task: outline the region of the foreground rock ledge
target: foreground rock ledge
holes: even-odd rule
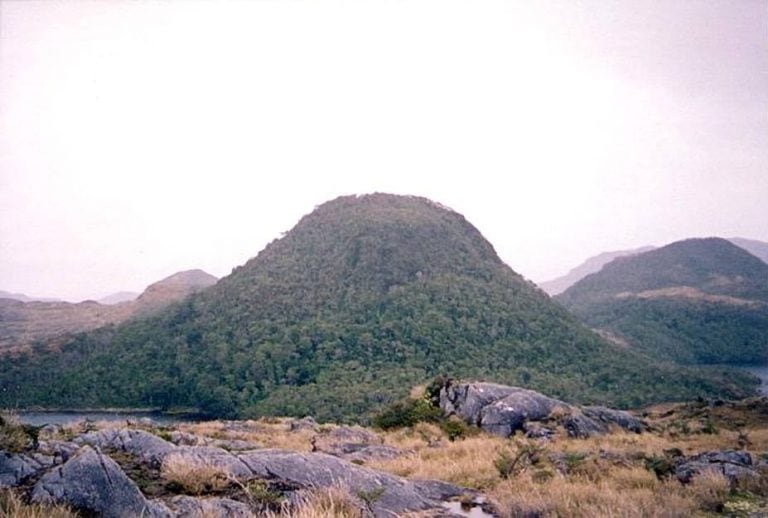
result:
[[[213,466],[223,476],[237,484],[245,484],[256,479],[282,489],[280,497],[289,502],[312,490],[336,487],[344,488],[357,502],[364,516],[387,517],[413,512],[427,511],[434,515],[447,516],[441,502],[465,494],[474,496],[474,492],[438,481],[413,481],[364,467],[339,457],[319,452],[297,452],[274,449],[253,449],[246,451],[228,451],[218,447],[177,445],[147,431],[130,429],[108,429],[81,435],[68,442],[57,441],[56,449],[66,451],[68,455],[43,455],[39,453],[3,454],[0,464],[0,479],[6,487],[29,487],[32,503],[63,504],[88,515],[118,518],[139,516],[150,517],[214,516],[254,516],[263,510],[248,506],[248,502],[222,495],[164,494],[154,499],[147,498],[116,461],[130,459],[148,472],[159,473],[166,462],[181,462],[191,465]],[[43,451],[51,450],[51,446],[44,440],[39,449]]]

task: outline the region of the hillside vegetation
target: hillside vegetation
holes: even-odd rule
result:
[[[768,357],[768,264],[724,239],[711,238],[681,241],[640,255],[618,259],[608,264],[598,273],[588,276],[556,298],[589,326],[607,330],[631,343],[635,349],[658,357],[685,363],[764,363]]]
[[[725,373],[704,373],[661,364],[607,342],[577,322],[574,317],[503,263],[488,242],[461,215],[423,198],[377,194],[338,198],[315,209],[282,238],[268,245],[259,255],[205,291],[192,296],[156,316],[84,334],[63,345],[60,353],[21,355],[0,365],[0,405],[91,407],[104,406],[197,407],[210,414],[226,416],[313,415],[323,421],[364,421],[378,408],[406,394],[407,388],[441,374],[521,385],[546,392],[567,401],[598,402],[623,407],[700,395],[735,397],[749,393],[753,378]]]

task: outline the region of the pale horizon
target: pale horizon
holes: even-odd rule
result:
[[[148,285],[181,270],[201,269],[220,278],[255,255],[318,205],[342,195],[381,192],[424,196],[458,211],[477,227],[515,271],[536,282],[554,279],[596,254],[709,236],[768,240],[768,9],[763,1],[663,1],[434,2],[28,2],[0,0],[0,290],[73,301],[96,299],[120,291],[140,292]]]

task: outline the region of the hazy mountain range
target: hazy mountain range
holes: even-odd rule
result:
[[[542,289],[552,296],[560,294],[588,275],[599,271],[605,265],[619,257],[634,255],[652,250],[657,247],[651,246],[646,246],[635,249],[619,251],[605,252],[590,258],[564,275],[555,279],[538,283]],[[768,243],[742,238],[730,238],[729,241],[768,263]]]
[[[0,350],[26,348],[36,343],[49,343],[53,339],[60,343],[63,335],[85,331],[106,325],[119,323],[133,317],[150,314],[199,290],[212,285],[217,281],[216,277],[199,270],[190,270],[172,275],[151,285],[138,298],[120,302],[115,296],[107,303],[88,301],[78,303],[31,301],[25,302],[8,298],[0,298]],[[128,298],[123,294],[120,298]]]

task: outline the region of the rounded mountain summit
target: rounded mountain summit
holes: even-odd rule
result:
[[[623,406],[702,395],[733,396],[745,395],[748,381],[661,364],[601,339],[500,260],[490,243],[460,214],[424,198],[384,194],[339,197],[316,208],[287,233],[215,285],[154,316],[80,336],[51,355],[16,359],[13,369],[4,365],[1,379],[14,375],[17,388],[26,385],[26,390],[6,390],[1,397],[21,405],[193,407],[220,416],[313,415],[322,420],[363,420],[382,406],[407,394],[410,387],[438,375],[487,380],[529,387],[566,400]],[[35,375],[50,366],[46,376]]]

